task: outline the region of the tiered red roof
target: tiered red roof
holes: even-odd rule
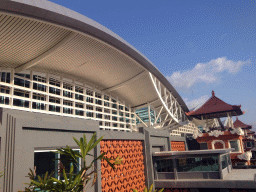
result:
[[[230,112],[231,114],[231,116],[235,116],[242,115],[243,113],[241,110],[241,105],[231,105],[226,103],[217,97],[215,95],[214,91],[212,91],[212,97],[207,100],[200,108],[195,111],[191,111],[185,114],[188,116],[191,116],[198,119],[201,119],[201,117],[210,119],[215,118],[227,117],[227,113]]]
[[[235,129],[236,128],[241,127],[243,129],[250,129],[253,127],[250,125],[245,124],[238,119],[238,117],[236,117],[236,120],[233,124]]]
[[[255,132],[250,130],[247,130],[247,135],[254,135]]]

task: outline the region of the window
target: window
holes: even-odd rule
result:
[[[10,94],[10,88],[5,86],[0,86],[0,89],[1,93],[8,94]]]
[[[80,108],[84,108],[83,104],[81,103],[75,103],[75,107]]]
[[[68,114],[73,114],[73,109],[63,107],[63,113]]]
[[[95,99],[95,104],[102,105],[102,101],[101,100]]]
[[[6,83],[10,83],[10,73],[8,72],[0,72],[0,81]]]
[[[33,81],[38,81],[39,82],[46,83],[46,78],[41,76],[35,75],[33,75]]]
[[[228,162],[228,164],[231,165],[232,164],[230,154],[228,154],[226,155]]]
[[[46,86],[38,83],[35,83],[34,81],[33,85],[33,89],[40,91],[46,92]]]
[[[15,77],[14,80],[14,85],[16,85],[28,88],[30,87],[30,81],[22,79],[23,78],[19,78]]]
[[[13,99],[13,105],[15,106],[29,108],[29,101],[26,101],[18,99]]]
[[[60,95],[60,89],[52,88],[54,87],[49,87],[49,93],[53,94]]]
[[[200,143],[200,150],[204,150],[208,149],[208,147],[207,143]]]
[[[93,117],[93,113],[91,112],[87,112],[87,117]]]
[[[231,140],[233,141],[229,141],[230,148],[234,148],[235,150],[232,152],[240,152],[240,148],[239,141],[237,140]]]
[[[252,158],[250,159],[256,159],[256,152],[254,151],[252,151]]]
[[[180,172],[191,172],[204,171],[208,172],[209,171],[218,171],[218,160],[217,156],[213,156],[209,157],[200,157],[182,158],[176,159],[177,163],[177,171]]]
[[[72,90],[73,88],[73,86],[67,83],[63,83],[63,88],[65,89]]]
[[[63,96],[65,97],[72,98],[73,97],[73,93],[72,93],[68,91],[63,91]]]
[[[75,88],[75,92],[82,93],[83,93],[83,88],[81,87],[76,86]]]
[[[64,100],[63,101],[63,105],[72,106],[73,104],[73,102],[72,101]]]
[[[75,99],[83,101],[83,96],[78,94],[75,94]]]
[[[46,96],[44,95],[33,93],[33,99],[37,100],[46,101]]]
[[[225,169],[228,165],[228,160],[226,155],[222,155],[224,156],[221,156],[221,159],[222,169]]]
[[[61,166],[64,166],[66,170],[67,176],[70,171],[71,166],[72,164],[68,158],[67,160],[67,157],[58,153],[56,153],[53,151],[51,151],[39,150],[34,152],[34,165],[36,168],[36,176],[41,176],[41,177],[48,171],[49,176],[52,172],[53,173],[52,177],[54,177],[57,179],[64,179],[63,174],[58,174],[58,170],[59,170]],[[75,165],[74,166],[74,173],[77,174],[80,169],[80,160],[78,157],[78,160],[79,164]],[[73,150],[76,151],[80,151],[78,150]]]
[[[60,81],[53,78],[49,78],[49,84],[55,86],[60,87]]]
[[[29,98],[29,92],[27,91],[22,90],[18,89],[14,89],[14,95],[22,97]]]
[[[80,110],[75,110],[75,114],[80,116],[84,116],[84,111]]]
[[[87,97],[86,100],[86,102],[93,103],[93,98]]]
[[[45,110],[45,104],[41,103],[39,103],[33,102],[32,104],[32,108],[35,109],[41,110]]]
[[[174,172],[173,167],[173,160],[171,159],[167,159],[169,160],[157,160],[156,162],[156,166],[157,172]]]
[[[246,142],[246,148],[252,148],[252,142]]]
[[[0,104],[2,104],[9,105],[10,99],[8,97],[0,96]]]
[[[49,97],[49,102],[54,103],[60,104],[60,99],[58,98],[53,97]]]
[[[60,107],[59,106],[49,105],[49,111],[56,112],[60,112]]]

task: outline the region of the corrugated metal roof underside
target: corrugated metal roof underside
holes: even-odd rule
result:
[[[135,80],[129,82],[130,78],[131,79],[146,70],[142,66],[129,57],[109,45],[104,43],[85,34],[77,34],[74,38],[62,46],[61,48],[54,52],[31,68],[31,70],[63,74],[88,82],[103,90],[127,82],[121,87],[109,93],[122,99],[132,107],[146,103],[157,99],[157,95],[147,74],[146,74]],[[0,36],[1,40],[0,49],[0,67],[18,67],[38,57],[52,48],[59,43],[72,32],[59,27],[33,20],[17,17],[19,16],[10,16],[1,14],[0,17]]]

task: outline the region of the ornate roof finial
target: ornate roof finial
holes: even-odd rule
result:
[[[215,96],[215,93],[212,89],[212,97]]]
[[[238,117],[236,117],[236,120],[238,120]]]

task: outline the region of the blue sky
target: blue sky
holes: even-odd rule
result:
[[[218,0],[212,1],[198,0],[192,1],[188,0],[178,1],[163,0],[159,1],[146,0],[136,1],[132,0],[128,1],[122,1],[112,0],[108,1],[98,0],[91,1],[79,0],[72,1],[68,0],[52,0],[52,1],[84,15],[92,19],[108,28],[131,44],[153,62],[156,67],[162,72],[177,90],[190,109],[207,100],[211,95],[211,91],[214,90],[217,97],[230,104],[237,105],[241,104],[245,114],[238,118],[246,124],[252,124],[256,129],[256,65],[255,61],[256,49],[256,0],[234,0],[222,1]]]

